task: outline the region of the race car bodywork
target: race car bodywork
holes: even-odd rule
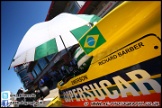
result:
[[[72,78],[67,82],[63,84],[62,80],[58,84],[59,91],[61,103],[62,106],[161,106],[161,15],[160,8],[161,4],[160,1],[128,1],[122,3],[114,9],[104,17],[83,36],[79,41],[80,46],[85,52],[89,56],[93,56],[91,63],[87,71],[79,75]]]

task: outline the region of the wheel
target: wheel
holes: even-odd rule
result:
[[[45,97],[49,94],[49,90],[47,86],[43,86],[45,87],[40,88],[41,94],[42,92],[43,97]]]

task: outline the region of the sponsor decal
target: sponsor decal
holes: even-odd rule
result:
[[[79,83],[77,82],[82,82],[88,79],[87,75],[82,76],[81,77],[74,79],[76,80],[71,81],[72,85]]]
[[[102,60],[98,62],[99,66],[104,64],[110,61],[114,60],[119,57],[123,57],[125,55],[137,50],[145,46],[144,45],[142,42],[140,42],[136,44],[124,49],[119,51],[117,54],[111,55]]]
[[[125,80],[124,78],[119,75],[112,77],[112,79],[108,80],[101,80],[98,82],[88,84],[81,87],[78,87],[68,90],[61,92],[63,93],[63,97],[66,103],[67,102],[71,102],[78,101],[76,102],[85,101],[93,101],[96,99],[100,100],[104,100],[108,97],[110,99],[125,98],[131,95],[135,97],[146,95],[150,95],[152,93],[161,93],[161,86],[158,81],[157,81],[154,79],[152,79],[150,74],[146,71],[142,69],[137,69],[139,70],[136,70],[125,73],[126,75],[130,80],[130,81]],[[161,76],[161,74],[158,74],[153,77],[160,78]],[[114,84],[110,81],[110,80],[113,80]],[[149,87],[149,88],[147,87],[148,85]],[[151,90],[150,88],[151,86]]]

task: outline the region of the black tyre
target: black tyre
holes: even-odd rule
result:
[[[49,90],[47,86],[43,86],[45,87],[40,88],[41,94],[42,92],[43,97],[45,97],[49,94]]]

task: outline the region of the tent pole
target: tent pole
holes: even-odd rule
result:
[[[65,49],[67,52],[70,58],[71,58],[71,56],[67,49],[63,40],[61,36],[62,35],[59,35],[62,42],[65,48]]]

